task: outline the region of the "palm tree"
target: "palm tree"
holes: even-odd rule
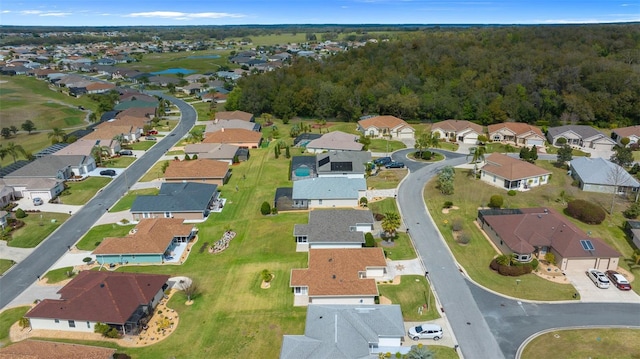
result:
[[[427,347],[420,344],[419,344],[415,346],[407,353],[408,354],[404,357],[407,359],[433,359],[434,355],[432,351],[430,351]]]
[[[98,145],[93,147],[92,151],[92,155],[99,167],[103,164],[103,159],[106,158],[110,157],[111,154],[110,149],[108,146],[100,146]]]
[[[14,163],[17,162],[17,157],[20,153],[21,154],[26,157],[26,155],[25,151],[21,145],[17,145],[13,142],[9,142],[8,144],[7,142],[7,147],[4,151],[5,155],[11,155],[14,161]]]
[[[398,213],[394,212],[386,212],[385,217],[382,221],[381,225],[385,233],[390,237],[395,236],[397,228],[399,228],[401,223],[400,222],[400,217]]]
[[[485,146],[481,146],[477,147],[473,147],[471,153],[466,157],[472,156],[472,161],[470,162],[474,164],[473,172],[474,176],[478,173],[477,172],[478,167],[477,163],[482,162],[485,160],[486,148]]]
[[[66,132],[60,128],[54,127],[48,134],[48,138],[52,138],[52,144],[63,142],[66,135]]]

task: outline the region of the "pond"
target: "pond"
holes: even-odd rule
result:
[[[176,74],[181,73],[186,75],[191,74],[196,72],[195,70],[191,70],[182,68],[172,68],[161,71],[153,72],[150,74],[157,75]]]
[[[210,54],[212,55],[197,55],[189,56],[186,58],[191,59],[217,59],[221,57],[220,55]]]

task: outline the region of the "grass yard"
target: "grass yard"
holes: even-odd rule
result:
[[[105,167],[116,168],[126,168],[133,163],[136,159],[135,157],[131,156],[121,156],[117,157],[113,157],[105,161],[104,160],[103,166]]]
[[[165,177],[162,171],[162,167],[165,162],[169,162],[169,160],[161,160],[157,162],[139,179],[139,182],[149,182],[158,179]]]
[[[0,275],[4,274],[7,271],[14,265],[15,265],[15,261],[8,259],[0,259]]]
[[[368,207],[374,214],[379,213],[383,214],[387,212],[394,212],[399,213],[395,198],[385,198],[385,199],[368,203]]]
[[[414,259],[416,258],[416,254],[408,235],[405,233],[398,233],[396,238],[393,243],[393,246],[386,246],[382,245],[382,239],[378,238],[374,238],[378,247],[382,247],[386,254],[387,258],[394,260],[403,260]]]
[[[10,327],[21,318],[25,315],[30,308],[29,306],[22,306],[5,310],[0,313],[0,347],[4,347],[10,343],[9,337]]]
[[[368,148],[372,152],[378,152],[391,153],[397,150],[403,149],[407,147],[403,142],[399,141],[392,140],[378,139],[372,139],[370,144]]]
[[[456,350],[454,350],[450,347],[441,346],[437,345],[428,345],[428,349],[432,351],[434,353],[434,357],[438,359],[458,359],[459,357]]]
[[[92,227],[76,244],[76,247],[81,250],[92,251],[96,248],[105,237],[123,237],[127,235],[131,229],[135,227],[134,225],[103,224]]]
[[[566,175],[566,170],[554,167],[551,163],[538,160],[537,165],[552,171],[552,176],[549,184],[534,188],[526,192],[518,192],[516,196],[507,196],[505,191],[468,177],[469,170],[456,170],[455,193],[449,196],[443,196],[435,186],[435,179],[425,187],[425,201],[431,214],[456,258],[474,280],[491,289],[505,294],[535,300],[569,300],[575,291],[571,285],[551,283],[532,274],[518,277],[522,282],[516,287],[514,278],[502,276],[491,271],[488,267],[489,262],[497,253],[475,225],[478,206],[485,206],[491,195],[501,194],[505,202],[503,208],[539,207],[543,206],[553,208],[562,213],[564,207],[559,200],[559,193],[564,190],[569,198],[579,198],[606,205],[610,200],[610,195],[583,192],[571,185],[572,179]],[[587,225],[569,218],[576,225],[586,231],[590,231],[594,237],[600,237],[628,258],[632,252],[631,247],[622,229],[623,220],[620,211],[626,208],[627,204],[618,203],[613,216],[600,225]],[[470,243],[463,246],[454,241],[449,223],[456,218],[462,218],[464,230],[471,238]],[[451,201],[460,208],[446,214],[441,211],[444,201]],[[628,270],[630,266],[621,259],[620,264]]]
[[[141,62],[123,64],[119,66],[141,70],[139,71],[148,72],[162,71],[171,68],[183,68],[196,71],[198,73],[213,72],[218,71],[218,68],[223,65],[235,68],[240,66],[229,63],[227,59],[231,50],[220,50],[212,51],[209,50],[205,51],[195,51],[175,53],[174,52],[156,53],[145,54]],[[204,58],[200,56],[207,56],[209,55],[219,55],[219,58]],[[168,77],[173,75],[164,75]]]
[[[181,156],[185,155],[185,154],[184,150],[174,150],[172,151],[168,151],[166,154],[166,155],[171,156]]]
[[[9,242],[7,246],[21,248],[33,248],[35,247],[46,238],[57,228],[69,218],[69,214],[46,212],[34,213],[28,213],[28,216],[22,219],[26,225],[19,229],[12,232],[12,238]]]
[[[407,169],[396,169],[390,170],[381,168],[378,173],[374,176],[370,176],[366,178],[367,187],[371,189],[389,189],[396,188],[399,184],[402,179],[407,175],[408,171]]]
[[[197,121],[207,121],[212,119],[212,117],[210,113],[210,109],[211,103],[205,102],[197,102],[199,103],[194,103],[190,105],[196,110],[197,114]]]
[[[393,304],[400,304],[404,321],[427,321],[440,318],[440,314],[436,306],[435,298],[430,292],[429,284],[423,276],[417,275],[407,275],[401,277],[401,284],[380,284],[379,287],[380,296],[383,296],[391,300]],[[429,301],[428,310],[423,306]],[[420,307],[422,311],[421,315],[419,311]]]
[[[453,152],[457,151],[457,150],[459,146],[457,143],[453,143],[444,141],[440,141],[438,149],[446,150],[449,151]]]
[[[637,359],[640,352],[640,330],[634,329],[607,328],[605,329],[591,329],[561,330],[543,334],[537,337],[527,344],[522,354],[522,359],[557,358],[575,359],[592,358]]]
[[[159,193],[159,189],[155,188],[144,188],[146,189],[132,190],[130,191],[124,196],[113,206],[109,210],[110,213],[123,211],[131,209],[131,207],[135,199],[139,195],[156,195]]]
[[[575,156],[581,156],[590,157],[590,153],[584,152],[580,150],[574,148],[573,150],[572,148],[572,155]],[[549,154],[557,154],[558,150],[558,147],[548,145],[547,147],[546,145],[546,153]]]
[[[498,152],[500,153],[519,152],[520,150],[521,149],[512,145],[495,142],[491,142],[493,143],[488,143],[485,145],[487,154],[488,153]]]
[[[110,178],[102,177],[91,177],[79,182],[66,182],[67,189],[61,193],[59,197],[62,201],[63,204],[74,205],[84,205],[101,189],[107,185],[111,180]]]
[[[45,279],[47,279],[47,284],[53,284],[61,282],[65,280],[73,278],[73,266],[69,267],[65,267],[52,270],[47,272],[44,276]],[[71,276],[68,274],[71,273]]]
[[[145,140],[133,143],[126,145],[127,150],[128,149],[135,150],[143,150],[145,151],[151,148],[155,143],[155,141],[143,141]]]

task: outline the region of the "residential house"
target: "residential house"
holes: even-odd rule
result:
[[[299,209],[320,208],[353,207],[358,207],[359,199],[365,196],[367,188],[365,178],[332,177],[313,178],[300,180],[293,182],[293,190],[292,194],[293,208]]]
[[[169,161],[169,165],[166,169],[164,174],[166,182],[195,182],[213,184],[221,186],[227,182],[231,175],[231,171],[229,167],[229,162],[198,158],[194,160],[173,161]]]
[[[380,354],[389,353],[396,353],[407,354],[411,347],[402,345],[405,333],[404,322],[400,306],[396,304],[390,305],[332,305],[312,304],[307,307],[305,330],[304,335],[284,335],[279,359],[320,358],[367,358],[371,359],[380,358]]]
[[[623,138],[627,138],[631,141],[627,145],[631,145],[639,143],[640,139],[640,125],[618,128],[612,130],[611,138],[619,145],[622,146],[621,141]]]
[[[616,269],[619,261],[620,253],[610,247],[602,240],[591,236],[580,229],[566,218],[551,208],[523,208],[521,209],[497,209],[479,210],[477,219],[482,229],[496,246],[505,254],[514,254],[516,259],[521,262],[530,262],[535,256],[539,259],[544,259],[547,253],[552,253],[558,266],[562,270],[578,270],[582,271],[592,268],[603,270]]]
[[[132,205],[130,211],[135,221],[147,218],[180,218],[192,221],[202,221],[206,219],[217,200],[219,196],[217,189],[217,185],[202,183],[190,182],[182,182],[178,183],[162,183],[158,195],[141,195],[137,196]]]
[[[214,120],[236,120],[234,119],[250,122],[256,122],[253,114],[242,111],[237,110],[235,111],[224,111],[216,112]]]
[[[373,248],[345,248],[323,249],[309,249],[308,256],[308,269],[292,269],[290,285],[293,289],[294,297],[294,306],[306,306],[310,304],[352,304],[371,305],[375,304],[375,297],[379,295],[376,279],[382,279],[386,273],[386,260],[382,248],[377,247]]]
[[[640,248],[640,221],[636,220],[627,220],[626,223],[625,227],[628,232],[629,233],[636,248]]]
[[[291,160],[291,166],[290,179],[293,181],[318,177],[317,169],[316,164],[316,156],[307,155],[305,156],[293,156]]]
[[[365,151],[341,151],[339,152],[333,151],[326,153],[320,153],[316,155],[316,164],[315,168],[317,172],[318,177],[336,177],[359,178],[365,178],[366,167],[371,161],[371,152]]]
[[[12,201],[14,200],[14,193],[15,191],[13,187],[6,185],[4,180],[0,178],[0,208],[4,208],[6,206]]]
[[[3,230],[8,225],[9,213],[9,212],[2,210],[0,210],[0,226]]]
[[[260,132],[261,128],[260,124],[254,122],[250,122],[242,120],[235,119],[233,120],[221,120],[205,121],[205,133],[210,133],[219,131],[225,129],[244,129],[253,131]]]
[[[562,138],[566,139],[567,144],[573,147],[579,147],[596,150],[601,150],[611,151],[616,142],[599,131],[590,126],[582,125],[565,125],[567,126],[552,127],[548,129],[547,138],[550,144],[558,145],[558,139]]]
[[[58,342],[27,339],[27,340],[18,341],[0,349],[0,359],[59,359],[81,358],[94,359],[113,359],[116,351],[116,349],[76,344]]]
[[[79,273],[58,292],[60,299],[43,299],[24,315],[30,320],[30,327],[35,330],[39,329],[94,333],[96,324],[101,323],[106,324],[117,329],[123,334],[136,335],[141,329],[141,319],[149,317],[164,295],[164,291],[167,287],[168,275],[141,274],[105,271],[91,271],[87,270]]]
[[[295,224],[294,229],[294,235],[297,246],[297,251],[306,251],[317,248],[361,248],[365,242],[364,238],[364,234],[373,231],[374,218],[371,210],[353,209],[318,209],[309,211],[309,219],[307,224]]]
[[[415,134],[415,129],[403,120],[394,116],[374,116],[362,119],[358,123],[357,129],[364,135],[373,138],[381,138],[402,139],[406,138],[413,139]]]
[[[293,142],[293,145],[297,147],[306,147],[306,146],[310,141],[321,138],[323,134],[313,133],[302,133],[295,138]]]
[[[545,140],[545,136],[539,128],[525,123],[515,122],[507,122],[503,123],[493,124],[488,126],[488,136],[489,140],[497,142],[504,142],[516,145],[518,146],[531,147],[535,146],[539,148],[544,146]]]
[[[92,140],[81,138],[80,139],[63,147],[51,154],[57,156],[64,155],[62,156],[71,155],[78,156],[76,155],[87,156],[92,156],[93,149],[97,146],[99,146],[100,142],[99,140]]]
[[[92,253],[96,258],[97,264],[106,265],[114,263],[145,264],[163,264],[166,258],[171,257],[176,247],[182,243],[186,244],[195,237],[197,230],[193,225],[183,223],[183,219],[173,218],[155,218],[151,219],[142,219],[126,237],[106,237]]]
[[[358,142],[359,136],[338,131],[334,131],[325,134],[321,137],[310,141],[305,145],[307,152],[314,153],[320,153],[328,151],[361,151],[364,145]]]
[[[274,197],[273,206],[280,212],[290,210],[299,210],[299,207],[294,207],[294,203],[292,199],[293,193],[293,188],[289,187],[280,187],[276,189]]]
[[[637,196],[640,183],[622,167],[610,161],[600,158],[577,157],[569,162],[571,176],[578,182],[578,186],[584,191],[589,192],[614,193],[627,195],[635,193]]]
[[[124,109],[116,114],[115,118],[119,119],[126,116],[139,117],[144,117],[148,121],[152,120],[155,116],[156,107],[143,107],[137,108],[133,107],[133,108]]]
[[[449,119],[444,121],[437,122],[432,124],[431,129],[431,133],[438,133],[440,139],[446,140],[452,142],[459,142],[467,144],[478,144],[478,137],[484,133],[482,126],[469,121]]]
[[[132,101],[127,101],[121,102],[117,104],[114,106],[114,110],[120,111],[132,108],[156,108],[159,102],[155,101],[130,100]]]
[[[547,184],[551,175],[551,171],[546,170],[528,162],[498,153],[491,153],[485,160],[485,164],[481,169],[480,179],[485,182],[491,185],[508,190],[514,190],[523,191],[542,185]]]
[[[206,134],[202,143],[228,144],[237,146],[241,148],[259,148],[262,141],[262,133],[250,130],[237,128],[225,129],[224,128],[218,131]]]
[[[197,155],[198,159],[208,159],[221,161],[225,161],[232,165],[234,162],[247,161],[250,155],[248,149],[242,149],[239,147],[234,145],[214,143],[200,143],[198,144],[187,144],[184,149],[185,153],[192,157]]]

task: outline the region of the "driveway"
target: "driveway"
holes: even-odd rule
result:
[[[419,322],[404,322],[405,330],[404,345],[409,346],[421,343],[422,344],[427,346],[433,345],[444,346],[453,348],[456,343],[452,333],[451,327],[449,325],[448,321],[444,318],[439,318],[434,320]],[[419,325],[424,323],[437,324],[441,326],[443,330],[443,338],[435,342],[433,339],[420,339],[415,341],[407,336],[409,328]]]
[[[590,280],[584,271],[576,270],[569,271],[565,271],[566,277],[579,293],[581,302],[609,302],[632,303],[640,303],[640,296],[633,291],[622,291],[616,288],[613,284],[607,289],[603,289],[596,287],[594,283]]]
[[[76,205],[72,205],[58,204],[45,202],[41,205],[37,206],[34,205],[32,200],[27,198],[22,198],[17,201],[18,207],[26,211],[29,210],[39,210],[42,212],[65,213],[69,214],[69,213],[73,214],[83,207],[82,206]]]

